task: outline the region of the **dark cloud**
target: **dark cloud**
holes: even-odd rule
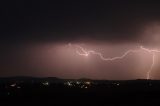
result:
[[[139,1],[138,0],[130,1],[109,0],[101,2],[86,2],[80,1],[82,2],[74,1],[69,2],[67,1],[56,2],[42,1],[33,2],[19,1],[3,2],[1,5],[2,11],[2,15],[1,19],[2,23],[1,40],[6,41],[18,42],[31,41],[39,41],[44,42],[51,41],[49,42],[56,41],[73,41],[81,39],[87,39],[104,41],[111,42],[134,42],[138,40],[140,35],[139,34],[140,31],[143,30],[144,25],[150,21],[159,20],[160,14],[159,16],[160,11],[159,7],[160,3],[156,1],[143,1],[145,0]]]

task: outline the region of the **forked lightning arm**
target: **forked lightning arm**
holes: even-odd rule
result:
[[[150,79],[150,74],[152,71],[153,67],[155,63],[155,53],[160,53],[160,51],[158,50],[153,50],[145,48],[142,46],[140,46],[141,49],[149,53],[151,53],[152,57],[152,63],[150,68],[147,73],[147,79]]]

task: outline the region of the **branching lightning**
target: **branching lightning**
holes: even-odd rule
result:
[[[81,52],[77,50],[77,52],[76,50],[77,54],[84,56],[89,56],[91,54],[98,55],[102,60],[107,61],[112,61],[120,59],[122,59],[128,55],[128,54],[133,53],[139,52],[139,50],[133,50],[131,49],[127,51],[122,55],[120,56],[110,58],[112,57],[106,58],[102,55],[102,53],[91,50],[87,51],[82,47],[80,46],[75,46],[81,50]]]
[[[160,53],[160,50],[154,50],[156,49],[151,50],[153,49],[148,49],[142,46],[139,47],[139,49],[130,49],[125,52],[124,53],[124,54],[120,56],[112,57],[107,58],[102,55],[102,53],[91,50],[87,50],[82,47],[78,45],[74,45],[74,46],[76,49],[76,53],[81,56],[86,56],[87,57],[92,54],[95,55],[99,56],[101,60],[106,61],[112,61],[122,59],[126,57],[128,55],[132,53],[137,53],[141,51],[142,50],[151,54],[152,56],[152,62],[150,67],[148,71],[147,72],[146,79],[150,79],[150,73],[151,73],[155,63],[155,53]],[[72,45],[70,44],[69,44],[70,46]]]

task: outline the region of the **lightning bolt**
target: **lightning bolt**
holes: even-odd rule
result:
[[[140,46],[141,49],[151,54],[152,56],[152,63],[150,68],[147,73],[147,79],[150,79],[150,73],[151,73],[155,63],[155,53],[160,53],[160,51],[158,50],[153,50],[145,48],[142,46]]]
[[[153,52],[152,57],[152,63],[150,68],[148,72],[147,73],[147,79],[150,79],[150,74],[153,68],[155,61],[155,54]]]
[[[78,51],[76,51],[78,55],[85,56],[87,57],[88,56],[91,54],[98,55],[102,60],[107,61],[112,61],[125,58],[128,54],[133,53],[139,52],[139,50],[133,50],[131,49],[127,51],[122,55],[120,56],[114,57],[110,58],[112,57],[106,58],[102,55],[102,53],[91,50],[88,51],[86,50],[82,47],[78,45],[76,47],[80,49],[81,51],[81,52],[77,50]]]
[[[160,51],[158,50],[153,50],[155,49],[151,50],[153,49],[148,49],[142,46],[139,47],[139,49],[130,49],[125,52],[124,53],[123,55],[114,57],[110,58],[112,57],[107,58],[102,55],[102,53],[91,50],[87,50],[82,47],[78,45],[75,45],[76,49],[76,53],[81,56],[86,56],[87,57],[92,54],[94,55],[98,55],[100,58],[101,59],[105,61],[112,61],[122,59],[126,57],[128,55],[132,53],[137,53],[141,51],[142,50],[151,54],[152,56],[152,62],[150,67],[148,71],[147,72],[146,79],[150,79],[150,73],[151,73],[155,63],[155,53],[160,53]],[[72,46],[70,43],[69,46]]]

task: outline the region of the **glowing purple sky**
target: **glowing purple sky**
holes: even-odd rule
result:
[[[95,55],[90,55],[87,57],[78,55],[76,52],[77,49],[73,46],[70,46],[66,43],[47,43],[43,44],[34,44],[22,45],[18,47],[14,48],[9,52],[12,52],[12,56],[8,55],[7,59],[4,64],[0,69],[4,70],[1,76],[16,75],[14,76],[20,75],[37,76],[44,77],[51,76],[63,78],[81,78],[104,79],[129,79],[146,78],[146,74],[151,65],[152,60],[152,56],[148,53],[144,51],[140,51],[139,53],[132,53],[128,55],[123,59],[122,60],[108,61],[104,61],[99,58],[99,56]],[[127,50],[132,49],[138,49],[139,45],[140,44],[132,44],[128,43],[124,44],[119,44],[97,43],[93,42],[95,43],[90,42],[90,43],[83,44],[85,43],[81,43],[71,44],[74,45],[79,45],[89,50],[92,50],[97,51],[102,53],[104,57],[111,57],[120,56],[124,54]],[[151,78],[159,78],[159,77],[157,73],[159,73],[158,68],[159,70],[158,63],[160,54],[157,53],[156,58],[156,63],[151,74]],[[11,71],[6,71],[8,70],[13,70]]]

